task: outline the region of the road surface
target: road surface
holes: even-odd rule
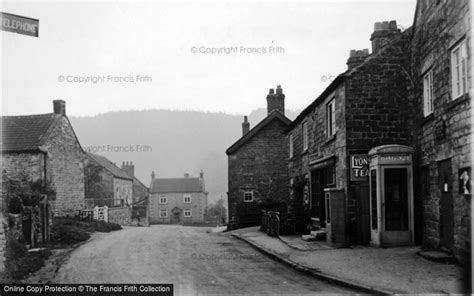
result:
[[[267,257],[245,243],[225,234],[209,233],[210,228],[190,227],[171,225],[156,225],[149,227],[127,227],[122,230],[105,234],[96,234],[93,240],[75,250],[67,262],[62,266],[53,282],[62,283],[174,283],[175,295],[216,294],[297,294],[336,293],[350,293],[354,292],[305,275]]]

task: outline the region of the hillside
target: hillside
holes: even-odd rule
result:
[[[196,176],[203,170],[207,188],[209,192],[209,203],[216,202],[221,196],[226,200],[227,184],[227,158],[224,151],[241,136],[241,124],[244,116],[219,113],[192,111],[148,110],[144,111],[128,111],[112,112],[89,117],[69,117],[81,144],[85,150],[103,155],[120,166],[123,161],[132,161],[135,166],[135,174],[145,185],[149,185],[152,171],[155,171],[156,177],[174,177],[181,176],[186,173]],[[265,109],[253,110],[249,117],[251,128],[267,115]],[[293,120],[298,113],[287,110],[287,116]]]

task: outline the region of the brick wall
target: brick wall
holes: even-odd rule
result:
[[[237,204],[243,203],[243,194],[246,189],[254,190],[254,203],[268,200],[275,201],[284,201],[288,199],[288,191],[287,146],[284,135],[281,133],[288,127],[278,119],[274,119],[264,127],[235,152],[228,156],[228,185],[229,219],[236,215],[236,208]]]
[[[472,91],[458,99],[453,100],[451,92],[451,60],[450,51],[452,46],[464,39],[467,45],[467,65],[471,65],[472,59],[470,54],[472,47],[472,25],[470,17],[472,8],[467,0],[453,1],[441,1],[430,5],[427,0],[418,2],[418,8],[413,29],[413,38],[411,50],[411,65],[413,73],[414,86],[411,93],[411,98],[417,103],[414,107],[417,115],[413,126],[417,133],[414,141],[418,152],[416,160],[418,164],[415,173],[419,175],[422,166],[429,172],[428,182],[426,193],[419,190],[418,195],[422,194],[424,225],[423,242],[426,247],[435,248],[440,247],[441,219],[441,192],[438,182],[439,175],[438,166],[438,161],[446,161],[450,162],[453,182],[450,187],[453,197],[454,230],[452,251],[461,262],[465,262],[469,256],[471,245],[470,234],[471,198],[459,193],[459,169],[472,166],[471,145],[471,105]],[[430,69],[433,74],[434,113],[425,118],[423,114],[423,76]],[[471,67],[467,66],[467,77],[468,89],[472,84]]]
[[[67,117],[62,116],[54,128],[43,147],[48,153],[47,160],[47,177],[51,179],[56,191],[56,199],[51,202],[53,214],[58,216],[73,215],[77,214],[77,210],[84,208],[84,197],[85,193],[84,184],[84,166],[85,154],[82,150],[78,141],[77,141],[72,128]]]

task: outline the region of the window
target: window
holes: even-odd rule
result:
[[[453,49],[452,48],[451,55],[451,64],[452,96],[453,100],[459,97],[467,92],[467,79],[466,75],[467,69],[466,46],[465,39]]]
[[[184,212],[184,217],[191,217],[192,215],[191,209],[185,209]]]
[[[292,158],[293,156],[293,134],[290,134],[289,137],[289,157]]]
[[[331,136],[335,135],[336,130],[335,117],[335,99],[333,99],[327,104],[326,108],[327,124],[327,136],[329,137],[333,137]]]
[[[324,179],[324,186],[328,187],[331,186],[335,185],[335,166],[330,166],[326,168],[325,168],[323,173]]]
[[[166,218],[167,216],[167,210],[160,210],[160,217],[162,218]]]
[[[184,203],[191,203],[191,195],[187,194],[185,195],[184,196]]]
[[[253,202],[253,191],[245,191],[244,194],[244,202]]]
[[[165,195],[161,195],[159,199],[159,203],[162,204],[167,204],[167,197]]]
[[[423,81],[424,95],[423,93],[424,111],[424,115],[425,117],[433,113],[433,77],[432,70],[431,70],[426,74],[424,76]]]
[[[302,126],[303,145],[303,151],[309,150],[308,149],[308,126],[307,122],[304,122]]]

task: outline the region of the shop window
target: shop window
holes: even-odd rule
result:
[[[335,186],[335,166],[331,166],[324,169],[324,183],[325,187]]]

